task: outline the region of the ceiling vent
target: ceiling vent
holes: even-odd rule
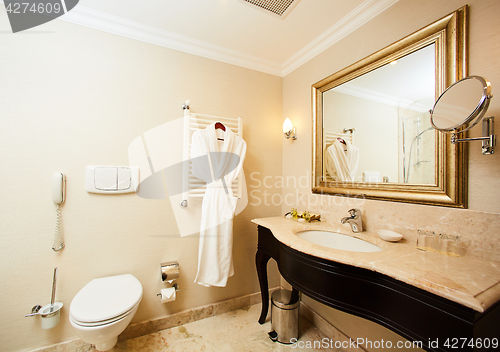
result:
[[[239,2],[255,6],[259,9],[264,11],[269,14],[275,15],[282,19],[284,19],[291,11],[301,0],[238,0]]]

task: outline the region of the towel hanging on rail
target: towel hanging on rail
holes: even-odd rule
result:
[[[246,142],[228,128],[224,131],[216,128],[215,121],[204,129],[193,132],[191,152],[192,171],[195,176],[207,183],[207,188],[203,198],[198,261],[198,270],[195,282],[204,286],[215,286],[222,287],[226,286],[228,278],[234,274],[232,255],[233,232],[232,232],[234,212],[236,207],[237,197],[233,196],[231,185],[241,171],[246,153]],[[217,140],[223,136],[223,141]],[[208,158],[199,158],[206,155]]]

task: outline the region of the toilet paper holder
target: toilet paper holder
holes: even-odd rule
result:
[[[179,266],[178,262],[164,262],[160,264],[160,266],[161,282],[165,283],[170,282],[171,284],[171,280],[176,280],[179,276]]]
[[[178,285],[179,284],[173,284],[172,288],[173,287],[174,287],[176,292],[177,292],[181,291]],[[161,293],[157,293],[157,296],[162,296],[162,295]]]
[[[161,282],[163,283],[172,284],[173,281],[179,278],[179,266],[178,262],[164,262],[160,264],[160,268]],[[174,283],[171,287],[175,288],[175,292],[176,292],[180,291],[179,287],[177,283]],[[162,294],[157,292],[157,296],[162,296]]]

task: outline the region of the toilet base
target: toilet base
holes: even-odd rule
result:
[[[116,345],[117,341],[117,337],[115,337],[110,340],[103,342],[104,343],[95,344],[95,349],[98,351],[107,351],[111,349]]]
[[[118,337],[126,328],[129,324],[136,312],[138,307],[138,305],[131,310],[129,314],[118,320],[108,324],[95,326],[83,326],[76,323],[70,317],[69,321],[75,332],[78,337],[85,342],[86,342],[95,346],[96,350],[101,351],[107,351],[111,349],[116,345]]]

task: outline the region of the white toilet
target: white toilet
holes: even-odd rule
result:
[[[69,317],[70,322],[79,338],[88,343],[93,344],[98,351],[106,351],[114,347],[117,341],[118,335],[124,331],[134,316],[136,312],[143,295],[143,291],[141,283],[131,274],[94,279],[82,288],[73,299],[70,306]]]

